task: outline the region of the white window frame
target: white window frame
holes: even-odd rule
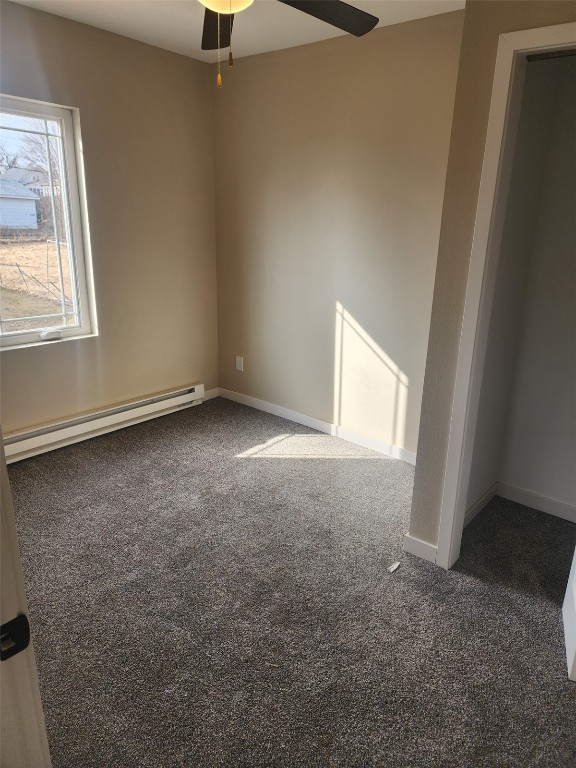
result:
[[[32,331],[13,331],[0,334],[0,349],[5,350],[40,344],[52,344],[59,341],[95,336],[98,332],[97,325],[88,218],[82,150],[79,109],[0,94],[0,111],[28,117],[59,121],[61,129],[64,177],[61,181],[65,188],[68,205],[68,230],[70,241],[68,248],[76,294],[78,325],[48,328]]]

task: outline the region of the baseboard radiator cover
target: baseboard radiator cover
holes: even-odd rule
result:
[[[42,426],[36,429],[5,434],[4,439],[6,458],[8,464],[100,435],[186,408],[201,404],[206,397],[203,384],[197,384],[184,388],[162,393],[140,400],[129,402],[113,408],[87,414],[74,418]]]

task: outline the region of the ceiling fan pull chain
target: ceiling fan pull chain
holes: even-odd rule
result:
[[[221,63],[220,35],[220,15],[218,12],[217,17],[217,33],[218,41],[217,39],[218,46],[217,44],[218,54],[218,65],[217,84],[217,88],[222,88]]]
[[[229,36],[230,46],[228,58],[228,64],[230,68],[233,67],[234,61],[233,62],[232,45],[232,0],[229,0],[229,11],[230,9],[229,18]]]

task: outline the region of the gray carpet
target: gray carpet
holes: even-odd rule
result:
[[[466,530],[462,557],[455,569],[448,573],[401,552],[408,521],[413,468],[278,418],[224,400],[216,401],[10,466],[10,472],[54,768],[190,768],[279,766],[372,768],[572,767],[576,765],[576,687],[566,676],[560,608],[576,537],[576,526],[497,498]],[[391,575],[385,567],[398,558],[401,567]]]

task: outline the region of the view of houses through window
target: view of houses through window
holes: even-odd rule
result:
[[[69,182],[76,183],[75,174],[70,173],[70,159],[67,155],[72,144],[66,142],[65,130],[72,130],[72,120],[68,127],[64,119],[57,116],[59,108],[51,107],[36,115],[28,111],[7,110],[3,99],[0,114],[0,332],[3,344],[42,340],[41,334],[49,329],[79,329],[82,325],[81,310],[86,311],[78,291],[79,278],[77,252],[82,250],[81,235],[75,232],[69,192]],[[47,117],[46,112],[55,114]]]

